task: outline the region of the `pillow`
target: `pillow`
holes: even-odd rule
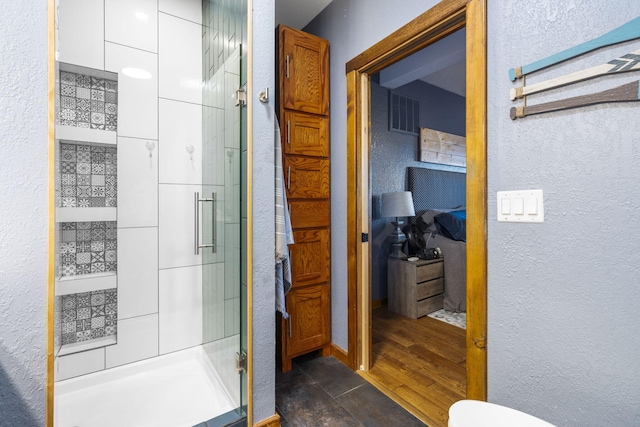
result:
[[[449,212],[460,209],[461,208],[454,208],[452,209],[434,209],[426,210],[420,217],[427,226],[432,224],[434,221],[435,216],[436,216],[442,213]]]
[[[466,210],[457,210],[448,212],[441,213],[434,217],[434,221],[440,233],[441,234],[453,240],[462,241],[466,241]]]

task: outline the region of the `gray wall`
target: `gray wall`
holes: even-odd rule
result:
[[[414,167],[463,170],[463,168],[419,162],[419,136],[389,131],[388,120],[389,90],[372,82],[371,89],[371,150],[370,154],[371,174],[372,213],[370,235],[372,263],[371,264],[371,296],[374,301],[387,296],[387,258],[391,248],[387,237],[394,229],[390,218],[380,218],[380,198],[382,193],[406,190],[407,167]],[[465,98],[420,81],[416,81],[393,91],[420,101],[420,126],[460,135],[465,135]]]
[[[253,1],[253,33],[251,43],[253,59],[253,92],[250,106],[253,110],[252,128],[253,132],[252,172],[253,244],[252,250],[253,274],[253,302],[253,422],[258,422],[275,414],[275,284],[274,239],[265,236],[275,236],[274,189],[275,65],[275,4],[274,0]],[[266,87],[270,88],[270,99],[268,104],[263,104],[257,100],[258,93]]]
[[[640,342],[636,336],[640,315],[636,302],[640,300],[640,254],[637,243],[640,238],[639,199],[640,154],[638,143],[640,104],[603,105],[510,121],[508,111],[513,104],[508,98],[508,90],[514,86],[507,78],[507,69],[521,63],[527,64],[602,34],[640,15],[640,2],[629,0],[618,2],[599,0],[563,2],[488,2],[488,82],[489,102],[488,179],[489,211],[488,236],[489,396],[490,400],[524,409],[559,425],[593,426],[597,425],[640,426]],[[543,188],[546,221],[538,226],[496,222],[495,195],[498,190]],[[639,48],[638,41],[600,50],[527,78],[528,84],[594,66]],[[599,79],[554,91],[546,96],[530,96],[528,104],[593,92],[638,79],[637,74]]]
[[[557,425],[640,425],[640,411],[637,401],[640,391],[640,342],[635,335],[640,316],[636,302],[640,300],[639,203],[640,152],[634,137],[638,132],[638,104],[604,105],[532,117],[513,122],[509,119],[509,89],[514,86],[507,78],[508,68],[531,62],[590,39],[640,15],[640,3],[634,1],[576,0],[568,2],[515,0],[509,2],[489,1],[488,16],[488,386],[489,400],[537,415]],[[388,2],[381,0],[336,0],[306,29],[331,41],[332,159],[332,207],[333,341],[346,347],[347,333],[346,261],[345,186],[346,87],[344,63],[433,5],[433,1]],[[498,190],[542,188],[545,195],[545,223],[534,225],[496,223],[495,197]],[[638,48],[638,41],[595,52],[527,78],[527,84],[596,65]],[[601,90],[638,78],[635,74],[583,83],[529,99],[530,104]]]
[[[47,240],[47,166],[47,64],[46,9],[43,2],[38,0],[4,3],[0,26],[0,50],[2,57],[0,64],[0,145],[2,154],[0,162],[0,412],[0,426],[25,426],[44,425],[46,394],[46,360]]]

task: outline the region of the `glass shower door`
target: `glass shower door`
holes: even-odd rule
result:
[[[244,259],[245,243],[242,193],[245,184],[243,166],[243,142],[246,131],[246,107],[238,99],[241,92],[242,48],[239,44],[214,71],[205,63],[203,102],[203,184],[199,202],[201,215],[201,252],[203,256],[203,347],[232,401],[237,417],[244,416],[246,411],[246,288]]]

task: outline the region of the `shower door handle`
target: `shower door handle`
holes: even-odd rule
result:
[[[212,193],[212,198],[205,198],[201,199],[199,192],[195,192],[194,197],[194,215],[195,224],[194,228],[195,232],[194,240],[195,244],[195,254],[198,255],[201,248],[212,248],[212,253],[217,253],[216,230],[216,218],[217,214],[216,210],[217,206],[216,193]],[[200,202],[212,202],[212,244],[200,244],[200,232],[199,228],[200,218]]]

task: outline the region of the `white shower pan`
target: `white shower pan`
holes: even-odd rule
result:
[[[165,427],[190,427],[235,409],[233,402],[201,347],[189,349],[83,376],[60,381],[55,384],[55,402],[54,407],[55,427],[140,427],[144,426]]]

